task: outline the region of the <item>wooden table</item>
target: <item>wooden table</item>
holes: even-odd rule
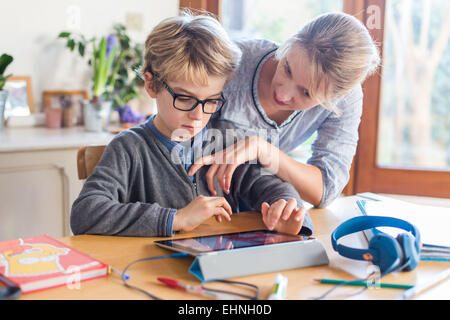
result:
[[[356,196],[337,199],[328,209],[310,209],[309,213],[315,226],[314,234],[324,245],[330,260],[329,265],[279,271],[288,278],[287,299],[306,299],[319,296],[331,288],[331,285],[318,284],[314,278],[352,279],[365,276],[370,265],[366,262],[351,260],[340,256],[332,250],[330,238],[331,233],[340,223],[359,214],[355,204]],[[129,263],[141,258],[168,254],[172,252],[156,246],[153,241],[168,238],[146,238],[82,235],[62,238],[59,240],[120,270],[124,269]],[[194,260],[191,256],[177,259],[165,259],[139,263],[134,265],[129,269],[130,283],[146,290],[164,299],[204,299],[204,297],[169,288],[159,283],[157,277],[173,278],[184,282],[198,285],[200,281],[187,271]],[[113,274],[103,278],[81,282],[79,289],[70,289],[65,286],[24,295],[19,299],[148,299],[145,295],[124,286],[118,274]],[[262,229],[264,226],[259,214],[254,212],[233,214],[231,222],[217,223],[213,218],[207,221],[193,232],[178,234],[173,238]],[[425,281],[450,266],[447,262],[439,262],[421,261],[417,269],[410,272],[400,272],[386,276],[382,281],[387,282],[410,284]],[[379,289],[373,288],[353,297],[348,296],[359,291],[361,287],[342,286],[329,295],[329,299],[394,299],[400,296],[403,290],[395,289]],[[276,272],[242,277],[232,279],[247,282],[258,285],[260,289],[260,299],[266,299],[269,295]],[[446,281],[420,295],[417,299],[450,299],[450,281]],[[367,243],[361,232],[344,238],[345,244],[365,248]]]

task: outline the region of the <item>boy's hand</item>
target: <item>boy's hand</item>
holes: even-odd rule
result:
[[[261,210],[263,221],[269,230],[275,230],[279,232],[291,234],[298,234],[302,226],[304,218],[306,211],[304,207],[297,208],[297,202],[293,197],[287,201],[283,199],[281,199],[270,205],[266,202],[262,203]]]
[[[186,231],[191,231],[212,216],[216,216],[216,220],[220,222],[223,216],[229,222],[231,219],[232,209],[224,197],[208,197],[200,195],[185,207],[178,210],[178,211],[174,218],[173,225],[173,231],[181,230]]]

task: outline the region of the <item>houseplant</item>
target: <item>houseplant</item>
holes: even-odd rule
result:
[[[0,133],[2,130],[3,126],[4,114],[5,106],[8,94],[8,91],[4,90],[3,89],[4,86],[7,80],[11,75],[12,74],[6,75],[4,75],[6,68],[12,63],[13,59],[13,57],[5,53],[0,56]]]
[[[117,69],[117,73],[114,85],[114,89],[112,94],[113,104],[113,108],[121,107],[125,105],[131,100],[138,97],[138,92],[139,86],[143,85],[143,80],[138,75],[135,70],[136,70],[144,63],[144,45],[140,43],[134,43],[127,34],[126,27],[121,24],[115,24],[113,27],[115,36],[117,37],[118,42],[120,59],[118,59],[119,63],[116,65]]]
[[[112,93],[113,108],[119,112],[120,122],[125,125],[142,121],[146,118],[141,114],[132,110],[129,101],[139,96],[139,87],[143,86],[144,82],[138,71],[144,62],[144,46],[142,43],[134,42],[129,37],[125,26],[121,24],[114,24],[113,29],[118,41],[121,58],[117,67],[117,72],[116,79],[114,83],[114,89]]]
[[[87,49],[90,50],[91,58],[87,61],[93,68],[93,75],[92,98],[89,100],[82,100],[84,115],[85,130],[89,131],[100,131],[105,130],[109,123],[112,102],[109,94],[114,86],[115,76],[117,72],[120,56],[116,54],[118,49],[116,36],[112,34],[106,39],[102,36],[99,41],[95,37],[88,39],[80,34],[73,34],[69,32],[62,32],[57,36],[60,38],[65,38],[67,42],[66,45],[72,52],[78,47],[78,53],[84,58]]]
[[[88,64],[94,67],[94,74],[93,97],[89,103],[92,105],[97,103],[108,104],[109,110],[113,109],[118,110],[122,121],[123,110],[129,108],[126,103],[139,96],[139,86],[143,85],[143,80],[138,75],[136,71],[143,63],[143,54],[144,48],[143,44],[132,42],[127,33],[125,26],[121,24],[114,24],[113,31],[106,40],[101,41],[97,51],[95,38],[87,40],[82,34],[75,35],[69,32],[61,32],[58,38],[65,38],[67,41],[67,47],[74,52],[76,48],[81,56],[85,56],[86,49],[91,45],[93,53],[91,57],[88,61]],[[102,53],[106,54],[105,64],[100,68]],[[108,73],[95,72],[96,68]],[[86,112],[92,108],[86,107]]]

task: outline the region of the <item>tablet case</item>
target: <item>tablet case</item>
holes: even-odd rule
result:
[[[233,250],[227,250],[203,254],[196,257],[189,270],[193,274],[202,281],[207,281],[213,279],[222,279],[276,271],[328,264],[329,262],[326,252],[321,242],[315,238],[307,241],[295,242],[290,242],[279,245],[245,248]]]

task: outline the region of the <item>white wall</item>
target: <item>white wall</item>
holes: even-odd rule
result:
[[[17,75],[28,75],[32,76],[33,97],[36,111],[42,110],[42,91],[47,90],[87,90],[90,94],[91,86],[91,69],[87,64],[87,59],[81,59],[76,51],[72,52],[66,47],[64,39],[57,39],[58,34],[62,31],[79,31],[87,37],[107,35],[114,23],[126,23],[126,13],[141,13],[143,18],[143,26],[142,31],[129,32],[132,39],[143,42],[150,31],[158,22],[167,17],[177,15],[179,6],[179,0],[72,0],[1,0],[0,37],[0,54],[9,52],[14,58],[14,62],[8,67],[7,72]]]

